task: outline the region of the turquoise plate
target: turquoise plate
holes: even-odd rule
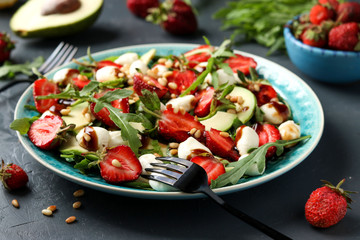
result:
[[[295,122],[300,123],[302,135],[312,135],[311,139],[296,146],[277,160],[268,164],[267,168],[264,174],[260,176],[243,179],[237,184],[213,190],[218,194],[226,194],[250,188],[266,182],[275,178],[281,175],[295,167],[311,153],[318,143],[322,135],[324,124],[324,118],[322,106],[317,97],[310,87],[301,79],[291,72],[277,64],[263,58],[248,53],[236,51],[237,53],[254,58],[258,64],[257,70],[262,76],[270,81],[274,87],[290,105],[292,109]],[[200,194],[187,194],[179,192],[158,192],[146,190],[142,190],[108,184],[98,176],[90,176],[82,174],[70,164],[64,161],[54,153],[47,151],[40,150],[31,143],[27,136],[18,134],[19,139],[25,148],[36,160],[47,168],[64,178],[84,186],[109,193],[133,197],[155,199],[180,199],[199,198],[204,196]],[[100,52],[93,54],[94,60],[100,60],[112,56],[116,56],[131,51],[139,54],[143,54],[153,47],[157,50],[157,55],[178,55],[196,47],[198,45],[188,44],[149,44],[147,45],[140,45],[118,48]],[[15,119],[27,117],[31,117],[37,113],[25,109],[24,105],[29,104],[33,104],[32,91],[32,85],[22,95],[17,104],[15,111]],[[77,64],[69,63],[46,74],[47,78],[52,78],[53,74],[58,70],[66,67],[75,68]]]

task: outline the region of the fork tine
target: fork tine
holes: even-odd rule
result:
[[[175,179],[176,180],[182,176],[182,175],[176,172],[163,169],[157,168],[145,168],[145,171],[157,173],[165,175],[169,177],[171,177]]]
[[[38,70],[39,72],[43,72],[44,69],[50,64],[61,49],[64,45],[65,44],[64,42],[60,42],[59,44],[52,53],[45,61],[40,67]]]
[[[184,166],[189,167],[193,164],[192,162],[184,159],[173,157],[156,157],[157,160],[165,161],[176,162],[174,163],[180,164]]]
[[[69,55],[65,60],[64,62],[67,63],[65,62],[70,62],[72,60],[76,53],[77,53],[78,49],[77,47],[74,47],[72,51],[71,51]]]
[[[157,163],[151,163],[152,166],[164,168],[171,170],[177,171],[183,173],[188,169],[188,168],[178,165],[171,164]]]
[[[142,175],[142,177],[147,178],[147,179],[156,181],[167,184],[168,185],[173,186],[176,182],[176,180],[172,178],[167,177],[159,175]]]
[[[73,47],[75,46],[69,45],[69,47],[61,57],[57,63],[53,65],[51,69],[56,67],[64,63],[68,57],[72,52],[75,48]]]
[[[55,57],[52,62],[51,61],[47,67],[43,69],[42,73],[46,73],[55,67],[61,64],[63,60],[62,60],[64,57],[64,55],[68,54],[69,50],[69,48],[71,52],[72,45],[69,45],[67,42],[62,49],[58,53]]]

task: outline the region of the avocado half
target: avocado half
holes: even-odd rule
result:
[[[42,38],[63,36],[72,34],[84,30],[94,23],[101,11],[103,0],[80,0],[81,4],[80,8],[71,13],[61,14],[41,15],[41,10],[43,5],[46,0],[28,0],[25,4],[18,9],[10,20],[10,29],[17,35],[24,38],[34,38],[38,37]]]

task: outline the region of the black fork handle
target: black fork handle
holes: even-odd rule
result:
[[[250,225],[259,230],[268,236],[274,239],[285,240],[292,239],[272,228],[255,219],[251,217],[239,210],[226,203],[224,200],[217,195],[208,187],[198,190],[201,192],[205,194],[214,201],[230,213]]]
[[[34,80],[29,78],[29,79],[13,80],[7,83],[0,87],[0,93],[13,86],[20,83],[33,83],[34,81]]]

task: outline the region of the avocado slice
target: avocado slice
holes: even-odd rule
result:
[[[213,128],[220,131],[227,131],[232,125],[234,121],[237,116],[236,114],[219,111],[215,113],[215,115],[208,119],[201,121],[200,122],[204,125],[206,130],[208,131],[212,128]]]
[[[244,124],[251,119],[255,111],[255,106],[256,108],[257,102],[256,97],[252,92],[245,88],[236,86],[229,94],[229,96],[235,96],[242,97],[243,101],[245,102],[241,105],[244,107],[243,111],[237,113],[237,116],[240,121]]]
[[[64,14],[59,14],[42,15],[41,12],[42,7],[46,0],[29,0],[17,10],[10,21],[10,29],[17,35],[24,38],[41,37],[55,37],[67,35],[83,30],[93,24],[99,15],[103,4],[103,0],[80,0],[81,4],[79,8],[72,12]]]
[[[75,132],[78,132],[84,127],[91,123],[82,113],[84,109],[89,107],[89,103],[88,102],[84,102],[82,103],[69,108],[71,109],[71,110],[69,114],[65,116],[62,116],[62,118],[68,126],[70,124],[75,124],[75,128],[74,129]],[[88,110],[89,112],[91,111],[89,110]]]
[[[73,154],[80,155],[80,154],[88,152],[88,150],[80,146],[75,137],[76,136],[72,136],[69,138],[60,145],[59,150],[62,154]]]

